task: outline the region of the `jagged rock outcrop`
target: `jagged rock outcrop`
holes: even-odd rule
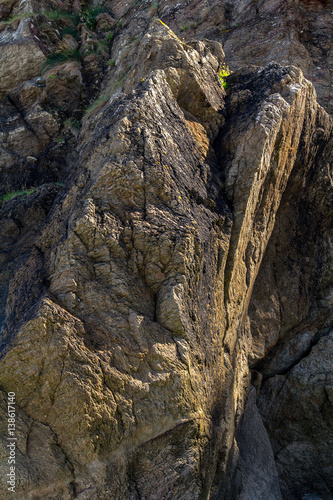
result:
[[[41,184],[34,193],[3,203],[0,214],[3,225],[0,232],[1,334],[0,382],[1,392],[1,496],[11,498],[7,488],[7,392],[17,394],[16,497],[20,499],[155,500],[166,499],[298,499],[313,495],[329,498],[332,493],[331,426],[332,416],[331,337],[332,119],[317,102],[315,89],[299,68],[271,63],[264,67],[248,66],[233,72],[224,88],[218,76],[225,54],[212,32],[210,6],[203,20],[188,29],[206,34],[187,44],[155,16],[171,20],[178,11],[182,20],[190,8],[205,13],[203,3],[160,2],[158,8],[148,3],[109,2],[106,15],[71,26],[81,57],[73,63],[60,62],[49,73],[28,75],[29,81],[15,81],[0,104],[2,116],[9,112],[12,118],[2,134],[3,161],[0,172],[4,183],[13,188]],[[73,132],[73,120],[82,117],[84,104],[98,92],[104,97],[84,114],[80,131]],[[69,33],[52,39],[52,22],[47,44],[49,54]],[[98,40],[109,43],[110,62],[107,68]],[[13,170],[18,165],[23,172],[29,164],[23,186]],[[215,22],[231,8],[221,2]],[[237,16],[247,13],[244,2],[236,2]],[[96,45],[97,53],[85,53],[87,40]],[[50,6],[70,9],[70,5],[50,2]],[[114,39],[102,31],[112,26]],[[52,102],[63,107],[55,112]],[[46,26],[37,23],[41,34]],[[27,144],[34,150],[27,156]]]
[[[40,74],[40,66],[45,60],[45,56],[31,33],[31,23],[23,18],[18,24],[16,29],[11,28],[0,32],[0,44],[1,48],[0,65],[1,76],[2,75],[0,87],[0,99],[6,96],[9,92],[20,84]]]
[[[200,0],[192,2],[159,1],[159,14],[165,22],[187,40],[196,37],[222,41],[230,67],[234,70],[249,64],[264,66],[273,60],[284,66],[292,64],[301,68],[304,74],[315,86],[320,104],[332,115],[332,43],[333,21],[331,0],[259,0],[209,1]],[[126,4],[126,2],[111,1],[109,5]]]

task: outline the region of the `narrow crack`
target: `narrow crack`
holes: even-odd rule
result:
[[[63,358],[62,363],[61,370],[59,378],[59,381],[56,386],[52,395],[50,397],[52,407],[53,406],[55,402],[56,394],[62,382],[63,375],[65,363],[66,358],[66,354]],[[66,346],[67,348],[69,347],[67,346]]]
[[[16,407],[25,415],[30,419],[31,423],[28,430],[26,443],[27,449],[26,455],[29,457],[28,446],[29,448],[29,441],[31,432],[34,425],[43,425],[50,430],[55,442],[56,446],[58,446],[64,457],[65,461],[68,465],[73,480],[72,483],[69,483],[68,486],[72,485],[73,489],[73,494],[72,498],[76,498],[77,496],[75,485],[76,478],[75,473],[75,468],[67,453],[60,444],[58,435],[53,429],[50,424],[42,421],[38,421],[27,412],[26,409],[22,408],[20,404],[16,401]]]
[[[320,334],[319,334],[313,337],[308,348],[289,365],[286,369],[282,371],[277,373],[278,374],[285,375],[297,365],[304,359],[310,355],[313,348],[317,345],[321,338],[322,338],[328,335],[332,331],[331,327],[324,329]]]
[[[141,494],[139,488],[137,481],[137,480],[134,474],[132,476],[132,481],[134,486],[135,492],[137,496],[137,500],[142,500]]]
[[[39,143],[41,141],[31,125],[30,124],[26,119],[23,113],[13,99],[8,95],[7,98],[9,102],[16,110],[20,116],[25,126],[36,138]]]
[[[314,336],[311,340],[309,346],[305,349],[295,358],[291,360],[287,367],[282,370],[276,370],[271,374],[263,377],[263,382],[278,375],[283,375],[285,376],[289,374],[289,372],[303,360],[305,359],[311,354],[312,350],[318,343],[322,338],[328,335],[332,332],[332,327],[325,328],[321,333]],[[260,372],[265,371],[265,358],[256,367],[253,368]]]

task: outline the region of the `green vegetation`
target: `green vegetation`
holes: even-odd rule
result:
[[[80,37],[80,34],[78,30],[75,26],[65,26],[60,29],[60,33],[62,37],[65,35],[70,35],[77,41],[79,41]]]
[[[223,64],[219,73],[219,77],[221,81],[223,88],[226,89],[230,86],[229,85],[226,81],[226,79],[232,72],[227,65]]]
[[[99,14],[108,12],[106,8],[102,6],[91,6],[86,8],[79,13],[69,13],[61,10],[47,11],[43,13],[44,20],[38,25],[48,38],[50,29],[49,23],[45,22],[45,18],[52,21],[56,25],[61,38],[65,35],[70,35],[80,44],[83,35],[87,36],[86,32],[88,29],[90,40],[90,46],[85,46],[82,41],[80,49],[67,48],[63,48],[60,43],[57,50],[49,55],[42,67],[43,74],[50,69],[66,61],[81,61],[84,55],[95,53],[105,57],[108,53],[108,44],[113,39],[113,34],[108,28],[101,30],[97,33],[94,33],[97,25],[97,18]]]
[[[222,33],[226,33],[232,30],[230,29],[232,28],[225,27],[227,26],[224,26],[220,27],[221,34]]]
[[[79,28],[79,25],[83,25],[93,32],[96,28],[97,23],[96,19],[100,13],[108,13],[108,11],[105,7],[101,6],[89,6],[81,11],[80,13],[69,13],[65,11],[60,10],[48,11],[44,12],[45,17],[54,22],[55,22],[60,29],[61,35],[66,33],[61,31],[64,30],[73,29],[77,32]]]
[[[93,114],[104,106],[110,98],[110,95],[107,94],[100,97],[91,103],[86,109],[84,113],[84,118],[89,118]]]
[[[6,202],[14,198],[15,197],[22,197],[33,193],[34,191],[35,193],[36,188],[31,188],[27,190],[25,190],[17,191],[4,194],[1,198],[0,200],[3,202]]]
[[[13,16],[0,22],[0,26],[13,24],[19,20],[31,17],[38,18],[42,17],[43,20],[38,19],[40,28],[41,27],[46,24],[45,20],[54,22],[56,24],[61,36],[68,34],[72,35],[78,42],[80,35],[80,29],[84,26],[91,31],[95,31],[97,23],[96,19],[100,13],[109,13],[107,8],[103,6],[89,6],[81,11],[80,13],[71,13],[60,10],[45,11],[40,14],[39,13],[27,12]],[[107,34],[107,40],[112,40],[113,35],[111,32]],[[122,26],[122,21],[118,22],[118,26]],[[109,31],[107,27],[105,31]]]
[[[158,15],[158,11],[159,5],[157,2],[153,2],[150,7],[149,12],[150,17],[156,16]]]
[[[52,11],[46,11],[43,13],[45,17],[54,22],[58,25],[60,26],[64,25],[71,26],[76,26],[79,24],[80,18],[80,14],[78,13],[69,13],[65,11],[59,10],[54,10]]]
[[[66,122],[71,129],[79,130],[81,127],[81,122],[78,120],[73,119],[69,120],[66,120]]]
[[[102,108],[108,102],[111,97],[118,89],[122,89],[125,83],[129,71],[125,72],[125,73],[112,83],[111,87],[108,93],[98,98],[89,105],[86,109],[84,113],[84,119],[91,117],[94,113]]]
[[[85,24],[88,29],[92,31],[94,31],[96,28],[97,21],[96,20],[97,16],[102,13],[108,13],[108,11],[105,7],[101,6],[90,6],[82,11],[80,18],[80,21]]]
[[[80,15],[77,13],[70,13],[59,10],[55,10],[53,11],[47,11],[43,12],[39,25],[41,31],[47,34],[50,32],[50,28],[49,21],[52,21],[57,27],[59,33],[62,38],[65,35],[71,35],[78,42],[80,35],[78,28],[80,21]]]
[[[64,50],[60,52],[56,52],[49,55],[45,62],[43,64],[41,69],[43,73],[53,68],[66,61],[80,61],[82,57],[82,52],[76,49],[67,49],[69,50]],[[55,77],[52,74],[51,77]]]
[[[190,27],[186,25],[185,25],[183,26],[182,26],[181,30],[184,31],[188,29]]]
[[[16,20],[17,21],[27,18],[36,16],[37,15],[31,12],[26,12],[28,13],[24,13],[13,16],[0,22],[0,26],[9,25],[14,24]]]
[[[114,59],[110,59],[108,62],[108,63],[110,67],[114,67],[115,65],[115,60]]]

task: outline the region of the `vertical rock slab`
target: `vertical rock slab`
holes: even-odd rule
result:
[[[247,398],[241,423],[236,434],[232,451],[234,472],[229,479],[231,485],[227,488],[223,487],[220,494],[215,498],[226,499],[236,498],[244,500],[282,500],[275,460],[269,437],[263,424],[262,419],[256,404],[256,390],[252,387]]]
[[[331,217],[333,188],[331,174],[332,144],[332,123],[319,107],[310,114],[311,120],[306,120],[301,141],[306,147],[301,150],[277,215],[277,221],[252,295],[250,309],[251,329],[254,342],[253,360],[255,368],[262,373],[264,381],[258,404],[271,439],[279,473],[282,493],[289,498],[311,495],[322,497],[331,496],[331,461],[329,457],[331,446],[331,405],[329,397],[331,384],[332,358],[331,328],[332,318],[332,254],[331,249],[332,227]],[[309,123],[316,123],[313,134],[309,130]],[[326,137],[318,148],[318,137]]]
[[[225,300],[227,316],[227,325],[224,341],[225,356],[231,361],[227,379],[226,428],[226,449],[231,450],[235,428],[243,411],[244,399],[250,378],[248,360],[252,361],[256,346],[251,331],[251,324],[247,315],[254,285],[261,266],[265,251],[275,226],[276,217],[299,154],[309,159],[308,149],[316,132],[316,116],[323,116],[317,105],[313,87],[296,67],[283,68],[273,63],[263,70],[254,67],[231,76],[228,80],[232,89],[227,102],[229,113],[226,118],[226,126],[221,132],[218,143],[221,164],[225,178],[225,192],[234,216],[225,276]],[[329,116],[324,113],[323,122],[323,144],[328,140],[331,128]],[[304,139],[306,130],[308,142]],[[226,471],[217,472],[223,476]],[[262,350],[263,344],[259,343]]]
[[[289,498],[299,498],[299,495],[319,495],[323,498],[330,498],[333,487],[332,480],[332,472],[331,451],[333,446],[331,424],[333,415],[332,408],[332,395],[333,391],[332,376],[332,332],[330,331],[312,347],[310,353],[284,375],[277,375],[267,380],[263,385],[259,401],[259,408],[271,438],[275,455],[283,495]]]
[[[39,442],[31,438],[28,457],[24,446],[25,430],[18,445],[21,452],[19,492],[24,496],[50,497],[55,493],[70,497],[84,491],[90,497],[122,499],[163,494],[167,498],[198,498],[209,491],[211,460],[216,461],[216,452],[210,441],[211,435],[220,441],[223,433],[220,404],[222,370],[216,379],[215,359],[221,366],[223,325],[223,272],[229,236],[229,211],[223,202],[213,199],[217,164],[213,156],[206,162],[184,114],[175,97],[164,69],[154,69],[129,95],[105,106],[95,127],[96,117],[87,122],[81,136],[80,155],[68,190],[35,242],[35,250],[28,254],[10,283],[3,337],[1,384],[7,391],[13,384],[23,416],[19,420],[33,421],[50,430],[46,449],[54,449],[54,454],[47,454],[47,469],[55,470],[58,455],[67,464],[62,473],[55,474],[53,482],[39,474],[43,466],[36,451]],[[213,76],[200,91],[203,96],[210,90],[216,96],[215,107],[207,100],[204,107],[219,124],[224,94],[212,67],[206,62],[206,71]],[[192,65],[197,90],[204,81],[198,52],[188,49],[194,57]],[[206,139],[205,115],[190,118],[201,128]],[[27,461],[34,486],[26,478]],[[186,47],[176,40],[176,49],[185,52]],[[210,414],[218,415],[213,425]],[[214,179],[211,185],[207,181],[208,174]],[[28,288],[22,289],[23,275]],[[58,447],[51,447],[52,439]]]

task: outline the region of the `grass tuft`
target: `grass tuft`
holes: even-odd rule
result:
[[[25,19],[30,17],[34,17],[37,15],[32,12],[28,12],[19,14],[16,15],[11,17],[0,22],[0,26],[10,25],[15,23],[15,21],[20,21],[21,19]]]
[[[99,14],[104,13],[109,13],[108,9],[106,7],[102,6],[92,6],[82,11],[80,20],[84,23],[89,30],[94,31],[96,27],[97,22],[96,19]]]
[[[60,27],[68,26],[77,27],[80,21],[80,15],[77,13],[69,13],[64,11],[58,10],[55,10],[51,11],[47,11],[43,13],[48,19],[52,21]]]
[[[111,97],[107,94],[97,99],[87,107],[84,113],[84,118],[86,119],[90,117],[97,111],[101,109],[107,103],[110,98]]]
[[[16,197],[22,197],[33,193],[34,191],[35,193],[36,188],[30,188],[32,189],[16,191],[4,194],[1,198],[0,200],[3,202],[6,202]]]
[[[42,73],[44,73],[49,70],[53,68],[66,61],[81,61],[82,57],[82,52],[77,49],[70,49],[50,54],[46,60],[43,64],[41,69]]]

